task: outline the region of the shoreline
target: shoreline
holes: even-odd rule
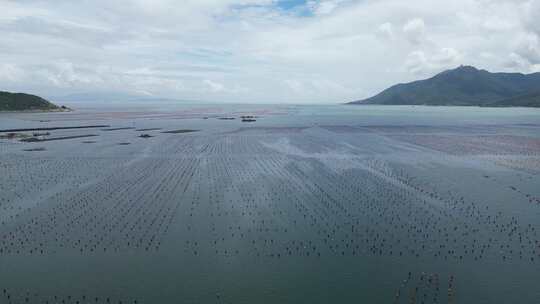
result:
[[[0,110],[0,114],[5,113],[50,113],[69,112],[73,112],[76,110],[70,109],[51,109],[49,110],[18,110],[14,111]]]
[[[479,105],[439,105],[417,104],[364,104],[348,103],[344,103],[340,105],[353,106],[408,106],[431,107],[465,107],[488,108],[513,108],[536,109],[540,109],[540,106],[501,106],[485,105],[487,106]]]

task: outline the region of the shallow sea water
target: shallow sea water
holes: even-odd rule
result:
[[[373,106],[197,105],[162,104],[153,106],[83,108],[71,113],[39,113],[0,114],[0,129],[107,125],[111,127],[53,130],[48,137],[95,135],[90,137],[38,142],[21,142],[15,139],[0,139],[0,303],[540,303],[540,110],[519,108],[505,109],[463,107]],[[241,115],[256,115],[256,122],[241,122]],[[161,133],[182,129],[198,130],[190,133]]]

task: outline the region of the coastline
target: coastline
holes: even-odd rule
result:
[[[367,104],[359,103],[361,104],[347,102],[349,103],[344,103],[341,105],[352,106],[414,106],[437,107],[466,107],[489,108],[517,108],[536,109],[540,109],[540,106],[507,106],[503,105],[499,106],[491,105],[441,105],[419,104]]]
[[[70,109],[57,109],[39,110],[34,109],[32,110],[22,110],[12,111],[0,110],[0,114],[5,113],[51,113],[68,112],[72,112],[76,110]]]

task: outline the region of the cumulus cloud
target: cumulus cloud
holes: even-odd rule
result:
[[[395,83],[413,80],[464,64],[472,64],[484,69],[526,72],[536,71],[540,65],[540,0],[459,0],[435,4],[430,0],[310,0],[291,7],[280,0],[186,0],[181,2],[170,0],[69,1],[65,0],[50,1],[26,0],[22,1],[0,1],[0,63],[0,89],[26,91],[47,96],[58,96],[81,92],[113,92],[183,99],[244,102],[340,102],[367,97]]]
[[[424,37],[425,33],[425,24],[423,20],[419,18],[415,18],[413,19],[408,21],[403,27],[403,32],[409,41],[414,44],[418,44],[421,43]]]
[[[424,51],[414,51],[409,54],[405,62],[405,67],[407,71],[415,75],[426,76],[442,70],[452,68],[460,64],[463,56],[460,52],[452,48],[441,48],[435,52],[426,54]]]

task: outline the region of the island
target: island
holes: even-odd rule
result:
[[[470,66],[461,66],[455,69],[444,71],[428,79],[395,85],[372,97],[347,103],[354,105],[425,105],[448,106],[473,106],[496,107],[540,107],[540,73],[525,74],[517,73],[493,73]]]
[[[13,93],[4,91],[0,91],[0,111],[64,111],[68,111],[72,110],[65,106],[58,106],[41,97],[34,95],[23,93]]]

